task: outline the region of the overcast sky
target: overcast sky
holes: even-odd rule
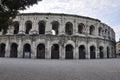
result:
[[[31,7],[24,11],[20,11],[23,13],[28,13],[39,12],[44,13],[48,12],[53,13],[59,13],[74,14],[85,16],[86,16],[99,19],[100,20],[104,23],[108,24],[110,26],[115,30],[116,34],[116,40],[118,41],[120,37],[120,0],[43,0],[36,5],[31,6]]]

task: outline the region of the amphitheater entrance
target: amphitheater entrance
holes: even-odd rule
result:
[[[66,53],[65,58],[68,59],[73,59],[73,46],[69,44],[67,45],[66,46]]]
[[[51,59],[59,59],[59,45],[57,44],[53,44],[51,48]]]
[[[85,59],[87,57],[85,57],[86,55],[85,51],[85,47],[86,46],[83,45],[79,46],[79,59]]]
[[[17,49],[18,45],[15,43],[14,42],[11,46],[10,53],[10,57],[13,58],[17,58],[17,53],[18,53]]]
[[[99,53],[100,59],[104,58],[103,47],[101,45],[99,48]]]
[[[37,59],[45,59],[45,45],[43,44],[39,44],[37,47]]]
[[[90,59],[95,59],[96,57],[95,50],[95,46],[91,46],[90,49]]]
[[[7,46],[3,43],[1,44],[0,45],[0,57],[5,57],[5,46]]]
[[[30,44],[25,44],[24,47],[23,54],[23,58],[31,58],[31,48]]]
[[[110,50],[108,46],[107,48],[107,58],[109,58],[109,57],[110,51],[109,53]]]

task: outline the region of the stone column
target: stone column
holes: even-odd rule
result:
[[[61,21],[59,31],[59,35],[65,35],[65,23],[64,16],[61,16]]]
[[[75,18],[73,26],[73,35],[78,35],[78,31],[77,20]]]
[[[22,58],[23,56],[23,47],[21,39],[18,44],[18,58]]]
[[[36,48],[34,40],[31,44],[31,58],[34,58],[32,59],[36,58]]]
[[[25,24],[24,20],[22,20],[20,21],[19,30],[19,34],[24,34],[25,32]]]
[[[50,18],[49,18],[46,23],[45,30],[45,34],[50,34],[51,36],[52,32],[52,26],[50,22]]]
[[[5,55],[5,57],[10,57],[10,44],[8,40],[6,43]]]
[[[78,47],[79,47],[76,43],[75,48],[74,59],[79,59],[79,51]]]
[[[50,59],[51,57],[51,50],[50,45],[50,41],[47,41],[45,51],[45,57],[46,59]]]

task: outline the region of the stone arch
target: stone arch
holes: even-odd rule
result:
[[[45,59],[45,45],[41,43],[37,46],[37,58],[40,59]]]
[[[65,31],[67,35],[72,35],[73,33],[73,24],[71,22],[67,22],[65,26]]]
[[[18,54],[18,48],[17,50],[18,46],[16,43],[12,43],[11,47],[10,48],[10,57],[13,58],[17,58]]]
[[[104,51],[102,50],[104,50],[103,46],[100,46],[99,49],[99,55],[100,59],[104,58]]]
[[[53,35],[58,35],[59,31],[59,22],[58,21],[54,21],[50,24],[52,24],[52,30],[54,31]]]
[[[96,49],[94,45],[93,45],[91,46],[90,47],[90,59],[95,59],[96,57]]]
[[[26,43],[23,48],[23,58],[31,58],[31,48],[30,44]]]
[[[85,59],[86,57],[85,46],[84,45],[80,45],[79,48],[79,59]]]
[[[45,21],[40,21],[38,24],[39,35],[40,34],[45,34],[45,28],[46,24]]]
[[[84,31],[84,27],[85,27],[83,23],[80,23],[78,26],[78,33],[82,34]]]
[[[14,32],[12,33],[17,34],[18,34],[19,30],[19,23],[20,22],[16,21],[13,23],[14,28]]]
[[[98,30],[98,35],[101,36],[102,36],[102,27],[99,27]]]
[[[6,45],[3,43],[1,43],[0,46],[0,57],[5,57],[5,49]]]
[[[51,48],[51,59],[59,59],[59,45],[57,44],[53,44]]]
[[[107,58],[111,57],[109,56],[110,54],[110,49],[111,48],[107,47]]]
[[[89,29],[89,33],[90,35],[94,35],[95,29],[95,28],[92,24]]]
[[[74,48],[71,44],[67,44],[65,48],[65,58],[68,59],[73,59],[73,55],[74,51],[73,52]]]
[[[32,29],[32,23],[29,19],[29,21],[26,21],[25,25],[26,27],[25,34],[29,34],[31,29]]]

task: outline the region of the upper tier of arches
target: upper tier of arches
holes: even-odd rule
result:
[[[42,35],[46,34],[57,35],[70,35],[68,36],[76,35],[81,36],[82,34],[82,36],[86,35],[93,36],[97,36],[109,39],[115,40],[115,33],[112,28],[111,28],[105,24],[100,22],[99,20],[91,18],[78,16],[72,15],[55,14],[32,14],[28,13],[30,14],[21,14],[17,16],[14,20],[12,27],[9,28],[11,29],[9,29],[7,34],[38,34]]]

